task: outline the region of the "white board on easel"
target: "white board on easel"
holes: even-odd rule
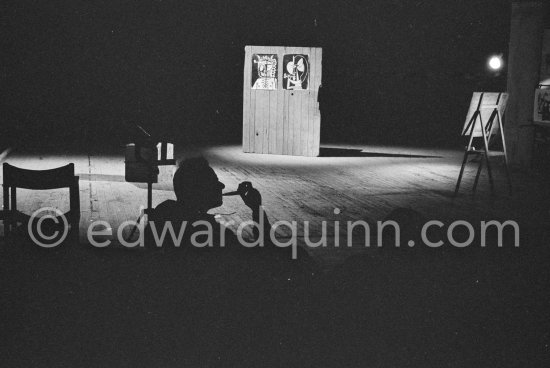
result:
[[[481,124],[478,123],[481,121],[486,129],[486,135],[490,134],[491,135],[499,133],[499,124],[494,124],[493,120],[497,117],[493,115],[496,109],[501,118],[505,111],[508,98],[508,93],[488,92],[474,92],[470,104],[464,125],[462,131],[462,136],[469,136],[473,124],[474,125],[472,133],[474,137],[482,137]]]

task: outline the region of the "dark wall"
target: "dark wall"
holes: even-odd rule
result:
[[[2,139],[22,146],[46,140],[62,144],[120,144],[130,140],[129,122],[139,122],[154,133],[185,141],[239,141],[241,133],[243,56],[245,45],[323,46],[323,83],[326,100],[323,106],[322,140],[358,141],[363,143],[454,144],[463,121],[470,95],[475,90],[504,90],[506,75],[492,76],[485,69],[486,58],[492,53],[506,53],[509,30],[509,3],[503,0],[442,2],[437,0],[404,2],[395,0],[330,2],[314,1],[132,1],[15,1],[1,5],[2,49],[1,97],[2,125],[10,127],[11,137],[4,134]]]

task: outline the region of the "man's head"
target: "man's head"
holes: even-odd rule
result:
[[[173,178],[173,185],[177,200],[188,208],[193,210],[204,211],[220,206],[222,203],[222,190],[226,186],[219,181],[217,176],[214,171],[209,165],[208,161],[201,157],[187,159],[181,162],[178,166]]]

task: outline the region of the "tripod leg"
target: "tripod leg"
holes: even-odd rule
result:
[[[142,219],[143,215],[142,213],[138,218],[137,217],[136,223],[133,227],[129,235],[126,239],[127,242],[129,242],[132,238],[134,234],[138,227],[138,225]]]
[[[152,181],[147,182],[147,209],[146,209],[141,213],[136,221],[136,224],[132,229],[129,236],[126,239],[126,241],[130,241],[138,227],[138,224],[142,221],[147,221],[148,219],[149,218],[144,219],[144,215],[148,215],[152,207]]]
[[[484,157],[483,155],[480,159],[480,162],[478,168],[473,186],[473,188],[472,190],[474,195],[476,192],[476,191],[479,179],[482,169]]]
[[[148,182],[147,201],[147,207],[148,209],[152,208],[152,184],[153,184],[152,182]]]

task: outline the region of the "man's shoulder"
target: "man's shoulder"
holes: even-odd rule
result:
[[[153,212],[151,217],[156,220],[169,219],[182,216],[184,212],[183,206],[176,201],[172,200],[165,200],[154,208]]]
[[[155,207],[155,210],[159,209],[170,208],[181,207],[181,206],[177,201],[173,200],[166,200],[162,202]]]

